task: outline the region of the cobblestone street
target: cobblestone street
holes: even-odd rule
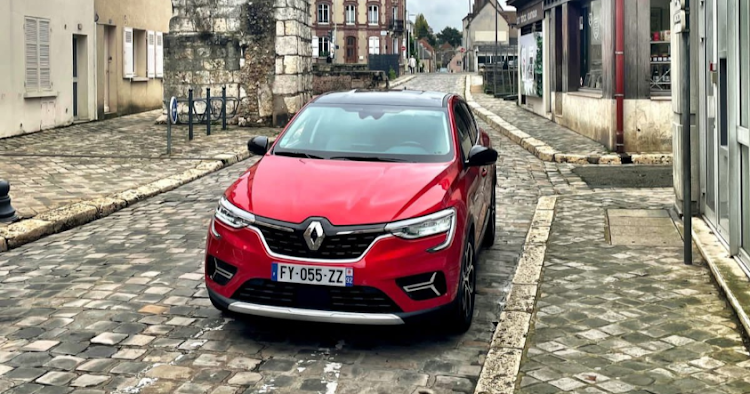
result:
[[[420,393],[473,392],[499,314],[539,196],[554,193],[543,163],[511,142],[495,134],[494,143],[502,153],[498,168],[498,243],[481,255],[475,323],[466,335],[454,337],[417,327],[404,329],[370,329],[311,324],[223,318],[210,304],[202,283],[204,243],[207,226],[220,193],[251,164],[249,160],[71,231],[54,235],[0,255],[0,391],[23,393],[42,392],[151,392],[217,393],[252,392]],[[423,76],[407,85],[411,88],[462,91],[464,78],[450,75]]]
[[[207,228],[221,193],[257,159],[248,159],[173,190],[138,203],[94,222],[0,253],[0,392],[62,394],[139,393],[332,393],[425,394],[474,393],[535,214],[540,196],[558,195],[536,302],[528,305],[533,317],[516,384],[516,393],[750,393],[750,359],[733,316],[701,261],[690,267],[682,264],[679,232],[670,215],[674,197],[673,189],[614,189],[590,187],[577,176],[573,164],[546,163],[478,120],[480,126],[490,133],[499,155],[497,166],[497,238],[493,247],[480,253],[474,325],[465,335],[452,336],[430,327],[371,328],[261,319],[222,314],[211,305],[202,280]],[[44,164],[36,178],[54,167],[56,183],[40,182],[13,189],[34,191],[57,186],[66,198],[101,190],[94,185],[105,184],[134,165],[146,169],[120,182],[134,182],[227,150],[245,149],[248,135],[271,133],[269,129],[244,129],[218,136],[209,150],[203,137],[188,145],[178,141],[176,158],[164,160],[159,140],[145,132],[137,145],[124,145],[121,153],[94,142],[81,148],[87,157],[44,158],[55,151],[50,140],[63,152],[85,134],[98,135],[102,122],[78,126],[67,136],[64,129],[0,142],[0,157],[16,174],[15,186],[23,183],[24,160]],[[417,76],[403,87],[464,93],[466,74],[429,74]],[[54,193],[31,200],[14,194],[13,201],[33,211],[54,203]],[[122,161],[121,167],[104,165],[98,154]],[[138,130],[141,117],[128,117],[127,130]],[[111,138],[125,131],[115,128],[100,134]],[[93,160],[92,168],[83,167],[83,160]],[[484,94],[474,93],[478,103]]]
[[[135,188],[194,168],[205,160],[221,160],[243,148],[249,136],[256,134],[275,135],[276,129],[257,129],[231,128],[227,131],[221,131],[219,126],[214,126],[211,137],[205,135],[206,125],[196,125],[194,129],[195,140],[187,142],[187,126],[177,126],[173,127],[173,148],[171,157],[166,155],[166,125],[154,125],[160,111],[152,111],[144,113],[91,123],[86,123],[0,140],[0,178],[10,181],[13,204],[21,217],[28,218],[62,206]]]

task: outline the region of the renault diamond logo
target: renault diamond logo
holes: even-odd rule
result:
[[[305,231],[303,237],[309,249],[313,251],[317,251],[321,246],[325,237],[324,231],[320,222],[314,221],[308,227]]]

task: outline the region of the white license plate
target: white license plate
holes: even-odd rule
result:
[[[353,286],[353,268],[341,268],[314,266],[298,265],[279,263],[273,263],[272,266],[271,280],[279,282],[344,287],[349,287]]]

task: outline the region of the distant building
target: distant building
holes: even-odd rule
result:
[[[0,50],[3,59],[0,63],[0,138],[23,134],[70,124],[74,122],[96,119],[96,58],[94,12],[94,0],[2,0],[0,4]]]
[[[94,0],[97,19],[96,33],[97,75],[97,108],[98,118],[131,114],[162,107],[164,66],[164,35],[169,32],[169,22],[172,15],[172,0],[130,0],[126,1]]]
[[[338,63],[367,64],[369,55],[397,54],[401,59],[405,59],[404,53],[405,39],[406,0],[309,0],[313,35],[312,40],[312,56],[320,62],[325,62],[328,57],[333,54],[332,62]],[[334,42],[330,41],[331,32],[335,32]]]
[[[497,4],[496,0],[474,0],[472,12],[463,19],[463,35],[465,52],[463,62],[465,71],[477,72],[486,64],[494,63],[496,36],[500,47],[517,46],[518,32],[515,27],[516,17],[515,11],[505,11]],[[509,57],[515,57],[515,51],[509,55],[505,49],[498,52],[498,63],[509,61]],[[497,21],[497,31],[495,28]]]

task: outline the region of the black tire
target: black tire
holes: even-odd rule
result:
[[[476,284],[476,257],[475,248],[472,240],[467,240],[462,258],[458,292],[449,313],[448,320],[448,328],[451,333],[458,334],[465,333],[470,328],[472,323],[475,304]]]
[[[496,193],[495,182],[493,181],[491,200],[490,205],[488,211],[488,217],[489,217],[483,240],[482,241],[482,247],[488,248],[494,245],[496,236]]]

